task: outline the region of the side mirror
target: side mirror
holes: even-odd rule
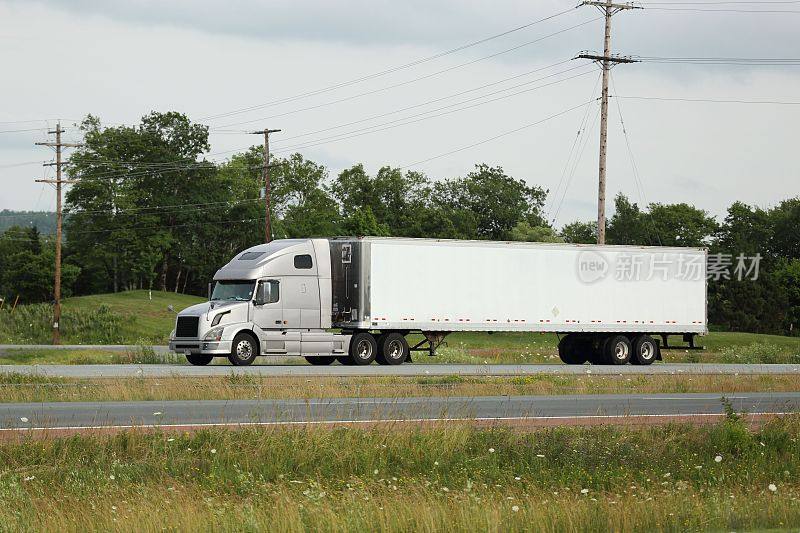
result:
[[[212,284],[213,283],[209,282],[207,288],[207,294],[208,300],[211,300],[212,292]]]
[[[254,305],[264,305],[269,299],[269,283],[259,282],[257,286],[256,295],[254,301]]]
[[[167,308],[169,311],[174,313],[175,312],[174,307],[174,306],[170,304]]]

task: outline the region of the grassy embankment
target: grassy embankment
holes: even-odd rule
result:
[[[380,377],[319,377],[312,379],[297,377],[266,377],[232,374],[221,377],[192,378],[180,377],[152,378],[97,378],[77,379],[13,373],[0,373],[0,403],[74,402],[83,401],[123,401],[301,399],[364,397],[401,398],[435,396],[454,397],[587,394],[642,394],[716,392],[730,395],[751,392],[800,392],[800,382],[795,375],[655,375],[651,376],[535,375],[508,377],[464,376]]]
[[[26,349],[9,353],[2,361],[6,363],[45,364],[50,363],[77,364],[100,363],[144,363],[161,362],[162,358],[147,348],[153,344],[165,344],[174,323],[174,314],[166,309],[171,303],[178,310],[204,300],[197,297],[154,291],[150,301],[147,290],[71,298],[65,300],[62,325],[65,344],[138,344],[143,346],[128,353],[112,353],[94,350],[59,351]],[[497,333],[461,333],[448,336],[447,345],[439,349],[439,357],[431,358],[423,354],[415,354],[414,359],[416,363],[557,363],[556,336],[551,334]],[[665,361],[673,362],[727,362],[760,363],[800,362],[800,338],[744,333],[713,332],[699,341],[707,347],[705,351],[668,350],[664,352]],[[4,310],[0,315],[0,343],[45,344],[50,342],[50,310],[46,305],[19,306],[13,315]],[[174,362],[183,362],[183,357],[173,357]],[[223,358],[218,363],[227,364]]]
[[[796,530],[800,522],[800,419],[775,420],[756,432],[749,432],[734,415],[718,425],[701,427],[678,425],[640,429],[604,427],[588,428],[559,428],[529,432],[505,429],[457,426],[411,429],[400,427],[362,429],[212,430],[189,434],[128,432],[111,436],[86,435],[67,438],[0,442],[0,529],[60,531],[242,530],[411,531],[577,531]]]

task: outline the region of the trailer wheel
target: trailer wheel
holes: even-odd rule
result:
[[[247,366],[253,363],[259,354],[258,344],[255,338],[250,333],[242,332],[235,336],[232,345],[231,353],[229,357],[230,362],[235,366]]]
[[[206,354],[187,354],[186,357],[187,361],[192,365],[197,366],[204,366],[209,364],[213,360],[214,356]]]
[[[380,365],[399,365],[405,362],[410,352],[409,346],[405,338],[402,334],[395,332],[380,335],[378,342],[376,360]]]
[[[558,346],[559,356],[563,363],[570,365],[578,365],[583,364],[588,360],[587,351],[590,347],[585,340],[572,334],[570,334],[561,339]]]
[[[651,365],[658,357],[658,343],[650,335],[639,335],[634,339],[633,346],[633,352],[631,360],[631,363],[639,365]]]
[[[349,352],[352,363],[359,366],[363,365],[367,365],[371,363],[375,360],[377,352],[377,344],[373,335],[367,332],[355,333],[351,339]]]
[[[312,365],[317,366],[331,365],[337,358],[333,356],[309,356],[304,358]]]
[[[603,346],[604,353],[607,364],[618,365],[625,365],[631,360],[632,354],[632,348],[630,340],[625,335],[615,335],[607,338]]]

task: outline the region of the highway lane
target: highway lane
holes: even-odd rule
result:
[[[313,423],[334,424],[372,423],[391,421],[437,421],[462,420],[483,422],[536,420],[563,423],[577,419],[604,419],[611,423],[629,417],[657,417],[666,418],[724,415],[722,395],[714,393],[681,394],[526,396],[384,398],[350,398],[295,400],[234,400],[36,403],[0,404],[0,432],[11,433],[33,429],[73,429],[147,427],[182,427],[303,424]],[[755,415],[792,413],[800,411],[800,393],[740,393],[727,396],[736,411]]]
[[[659,374],[692,375],[734,375],[791,374],[800,375],[800,365],[794,364],[767,365],[751,364],[667,363],[647,366],[607,366],[547,364],[478,365],[466,364],[406,364],[398,366],[383,366],[375,364],[367,366],[344,366],[336,364],[329,366],[313,366],[298,360],[301,364],[265,365],[255,365],[248,367],[236,367],[228,365],[214,365],[202,367],[181,365],[0,365],[0,373],[17,373],[77,378],[162,377],[182,376],[191,377],[228,376],[232,374],[270,377],[291,376],[308,377],[323,376],[513,376],[534,374],[595,375],[655,375]]]

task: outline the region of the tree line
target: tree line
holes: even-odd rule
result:
[[[146,115],[137,126],[103,127],[97,117],[89,116],[83,121],[84,144],[70,157],[68,173],[79,180],[65,195],[64,294],[89,294],[144,288],[201,294],[216,270],[238,251],[263,242],[265,213],[262,189],[262,150],[257,145],[218,164],[201,158],[209,150],[208,129],[173,111]],[[479,163],[467,175],[435,181],[419,172],[385,166],[372,175],[360,163],[331,176],[325,167],[296,153],[270,162],[273,238],[345,235],[364,235],[584,243],[595,243],[595,222],[574,221],[557,230],[543,217],[547,191],[528,180],[508,176],[502,168]],[[797,335],[800,305],[800,198],[789,199],[768,210],[736,201],[720,223],[703,210],[685,203],[640,206],[619,194],[607,228],[607,243],[620,244],[709,247],[710,253],[762,255],[758,280],[721,279],[709,284],[709,321],[725,329]],[[12,227],[0,236],[0,295],[10,298],[20,294],[23,302],[48,301],[52,292],[53,244],[34,228]]]

